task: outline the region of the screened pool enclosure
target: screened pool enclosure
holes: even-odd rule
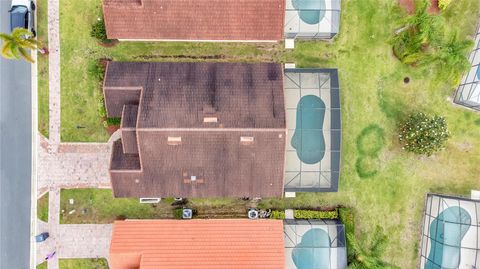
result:
[[[471,64],[471,68],[468,73],[464,75],[458,88],[455,95],[454,102],[461,105],[480,111],[480,23],[479,23],[476,34],[475,39],[475,43],[474,48],[469,57],[469,60]]]
[[[339,32],[340,26],[340,16],[341,4],[340,0],[286,0],[285,27],[285,38],[290,39],[298,38],[317,39],[329,39],[334,37]]]
[[[432,194],[428,194],[427,198],[422,232],[420,269],[441,269],[445,268],[454,269],[467,269],[480,268],[480,201],[473,200],[465,198]]]
[[[284,88],[286,112],[287,138],[285,173],[285,191],[290,192],[321,191],[337,191],[338,186],[340,163],[341,127],[341,117],[338,75],[336,69],[298,69],[285,69],[284,82]]]
[[[286,269],[343,269],[347,267],[347,257],[345,233],[344,225],[335,220],[284,220],[284,227]]]

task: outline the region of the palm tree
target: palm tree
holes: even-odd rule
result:
[[[32,33],[28,30],[23,28],[15,28],[10,35],[4,33],[0,33],[0,38],[3,42],[1,53],[2,56],[8,59],[18,59],[22,58],[29,62],[34,63],[34,61],[30,54],[29,55],[28,49],[36,50],[40,44],[34,37]]]
[[[349,258],[350,263],[348,269],[400,269],[396,266],[383,261],[381,258],[386,248],[387,240],[387,236],[384,235],[381,227],[377,226],[375,231],[370,238],[368,245],[361,245],[357,240],[352,232],[346,234],[348,242],[348,246]]]
[[[414,64],[423,60],[426,52],[440,43],[442,39],[443,25],[442,17],[433,15],[428,13],[429,2],[422,0],[416,2],[416,11],[414,15],[409,16],[402,22],[404,26],[395,32],[395,34],[392,40],[394,53],[404,64]]]
[[[468,39],[460,40],[457,32],[452,32],[443,44],[439,46],[437,50],[429,55],[425,62],[426,64],[433,62],[438,64],[439,73],[443,78],[448,80],[452,82],[452,85],[457,85],[459,82],[461,74],[469,70],[471,66],[468,60],[467,56],[474,42]]]

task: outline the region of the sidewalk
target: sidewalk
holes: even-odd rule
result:
[[[48,269],[58,269],[58,259],[77,258],[107,258],[112,230],[112,224],[60,224],[60,189],[55,188],[50,190],[49,195],[49,216],[48,223],[38,220],[37,223],[37,234],[44,232],[49,232],[50,236],[46,241],[37,244],[37,255],[36,253],[37,264],[44,262],[46,255],[56,250],[56,255],[48,261]]]

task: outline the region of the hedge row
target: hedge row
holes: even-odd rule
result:
[[[337,210],[331,211],[324,211],[304,210],[294,210],[294,218],[297,219],[336,219],[340,216],[338,216],[338,212]],[[285,213],[284,211],[272,210],[270,218],[275,219],[285,219]]]
[[[337,210],[333,211],[322,211],[302,210],[294,210],[294,217],[297,219],[336,219],[338,218],[338,214]]]

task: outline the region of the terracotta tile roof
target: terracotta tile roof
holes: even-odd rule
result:
[[[109,262],[111,269],[231,269],[285,269],[283,222],[279,220],[217,220],[138,220],[116,221],[114,224],[110,249]]]
[[[103,9],[108,39],[155,39],[178,40],[281,40],[283,36],[285,5],[285,0],[103,0]]]

